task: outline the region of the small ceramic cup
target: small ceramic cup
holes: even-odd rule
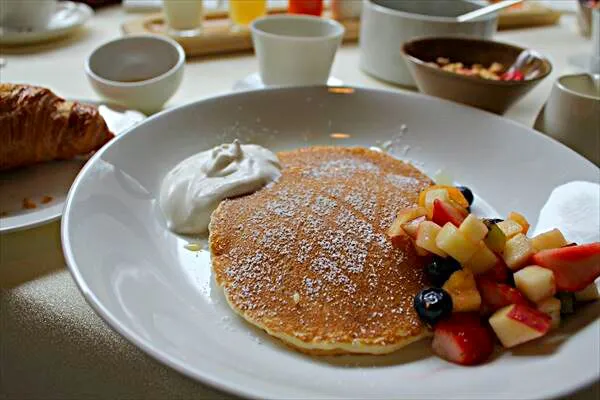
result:
[[[596,164],[600,167],[600,88],[595,85],[593,77],[587,74],[561,76],[555,83],[544,110],[540,128],[545,133],[564,144]]]
[[[251,25],[252,38],[259,65],[259,70],[262,81],[267,86],[280,86],[326,84],[328,79],[336,52],[341,42],[345,29],[341,24],[333,20],[312,16],[290,15],[269,16],[255,20]]]
[[[0,0],[0,26],[12,29],[36,30],[42,30],[47,27],[50,20],[54,14],[57,8],[57,0],[30,1],[24,0]]]
[[[85,62],[85,71],[92,86],[100,96],[112,102],[150,114],[159,110],[176,91],[182,82],[185,60],[185,54],[183,48],[175,41],[166,37],[155,35],[137,35],[120,38],[104,44],[94,50]]]

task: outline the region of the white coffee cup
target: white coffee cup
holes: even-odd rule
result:
[[[36,1],[26,0],[0,0],[0,27],[12,29],[37,30],[42,30],[47,27],[50,20],[57,9],[57,0],[40,0]]]
[[[554,85],[544,110],[540,126],[536,125],[545,133],[569,147],[599,166],[600,166],[600,88],[595,85],[593,77],[587,74],[579,74],[577,75],[566,75],[559,78]]]
[[[251,25],[252,38],[256,55],[258,59],[260,76],[264,84],[268,86],[278,86],[324,84],[327,82],[336,52],[342,40],[345,29],[338,21],[311,16],[291,15],[276,15],[257,19]]]

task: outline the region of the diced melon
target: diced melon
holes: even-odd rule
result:
[[[428,212],[428,218],[431,218],[433,210],[433,205],[435,200],[437,199],[448,202],[450,201],[450,197],[448,191],[445,189],[442,188],[438,189],[432,189],[427,191],[425,195],[425,203],[424,205]]]
[[[489,229],[488,233],[484,240],[485,244],[491,250],[499,254],[503,252],[507,241],[507,238],[503,231],[496,225],[498,224],[493,224]]]
[[[473,255],[478,250],[478,245],[465,237],[452,223],[448,222],[442,228],[437,235],[436,242],[437,247],[449,255],[460,263],[465,264]]]
[[[555,329],[560,326],[561,318],[561,302],[558,298],[554,297],[550,297],[537,304],[537,309],[547,314],[552,318],[551,329]]]
[[[453,301],[453,312],[464,312],[479,311],[481,304],[481,297],[477,288],[475,279],[472,272],[468,270],[460,270],[453,273],[443,286],[444,290],[449,293]]]
[[[459,231],[469,239],[474,242],[478,242],[484,239],[488,232],[488,229],[484,223],[478,218],[473,214],[469,214],[459,227]]]
[[[504,234],[508,240],[520,233],[523,233],[523,228],[518,222],[508,219],[496,224]]]
[[[530,300],[536,303],[553,296],[556,292],[556,286],[553,272],[551,270],[534,265],[528,266],[514,273],[514,279],[516,288]]]
[[[557,229],[554,229],[547,232],[541,233],[533,237],[531,240],[533,246],[536,251],[542,251],[540,250],[559,248],[563,247],[568,244],[561,231]]]
[[[441,231],[440,226],[431,221],[423,221],[419,226],[417,233],[417,237],[415,243],[419,247],[442,257],[446,257],[448,255],[436,245],[436,241],[437,237]]]
[[[526,265],[531,257],[535,252],[529,239],[524,234],[520,233],[515,236],[506,242],[505,248],[503,254],[504,261],[511,270],[517,270]]]
[[[478,242],[478,249],[469,260],[465,263],[463,267],[469,269],[476,275],[484,273],[494,266],[498,261],[497,256],[487,247],[483,241]]]

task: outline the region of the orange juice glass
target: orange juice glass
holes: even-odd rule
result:
[[[229,15],[234,26],[247,26],[254,20],[265,15],[267,10],[267,0],[229,0]]]

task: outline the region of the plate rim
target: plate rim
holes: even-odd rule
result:
[[[159,349],[153,348],[151,343],[119,322],[112,312],[106,308],[87,285],[78,268],[70,243],[69,235],[70,211],[73,206],[73,198],[87,172],[104,153],[130,133],[137,125],[128,129],[92,156],[78,174],[70,188],[65,203],[60,231],[62,248],[68,270],[76,283],[85,300],[95,312],[107,325],[145,353],[160,362],[190,378],[224,392],[248,398],[274,398],[271,392],[244,387],[238,383],[220,375],[215,374],[208,370],[194,371],[188,368],[174,357]],[[361,92],[372,93],[380,93],[397,96],[404,96],[432,100],[445,104],[474,111],[478,114],[502,120],[507,123],[524,128],[531,134],[539,135],[554,142],[565,150],[573,153],[592,168],[600,169],[581,155],[554,139],[528,126],[498,115],[450,101],[419,93],[400,90],[360,87],[349,85],[340,86]],[[150,123],[166,114],[184,109],[196,107],[200,104],[235,96],[253,95],[259,92],[279,92],[301,90],[312,88],[320,88],[327,90],[328,86],[322,85],[309,85],[307,86],[266,88],[252,91],[231,92],[201,99],[164,110],[145,119],[142,124]],[[534,398],[556,398],[567,395],[587,387],[595,381],[594,377],[574,382],[564,386],[559,391],[545,392],[540,391]],[[345,398],[338,395],[326,395],[327,398]]]

